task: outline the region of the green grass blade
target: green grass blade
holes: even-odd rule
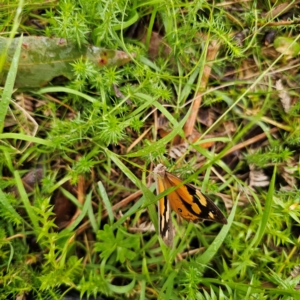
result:
[[[128,167],[124,165],[122,161],[119,159],[117,155],[107,149],[105,150],[107,155],[120,169],[137,187],[141,190],[146,198],[153,198],[153,193],[151,193],[147,187],[130,171]]]
[[[19,194],[24,206],[26,211],[33,226],[35,230],[35,232],[38,232],[38,226],[39,228],[38,222],[38,218],[36,215],[30,202],[26,191],[23,184],[21,177],[18,171],[16,169],[13,174],[14,174],[14,176],[16,184]]]
[[[203,266],[203,270],[200,271],[204,271],[204,270],[209,262],[213,257],[221,246],[228,233],[233,222],[238,202],[238,196],[236,200],[229,217],[227,221],[228,221],[228,224],[223,226],[223,227],[217,236],[211,244],[202,255],[198,257],[196,261]]]
[[[263,212],[263,214],[262,219],[257,232],[250,245],[246,251],[250,250],[251,249],[255,249],[259,244],[264,234],[271,212],[273,200],[273,196],[275,191],[275,186],[276,176],[277,166],[275,165],[273,172],[272,178],[270,183]]]
[[[22,38],[20,38],[20,40],[15,52],[9,71],[7,76],[3,93],[2,98],[0,102],[0,133],[2,133],[4,126],[4,122],[5,118],[11,98],[13,91],[15,79],[17,74],[19,59],[21,51],[22,42]]]
[[[57,93],[62,92],[70,94],[74,94],[75,95],[83,98],[92,103],[93,103],[96,101],[95,98],[92,97],[86,94],[70,88],[61,87],[57,86],[59,87],[53,87],[43,88],[36,92],[39,94],[52,93]]]
[[[108,214],[108,219],[109,217],[110,224],[113,224],[114,220],[114,216],[112,208],[112,206],[109,199],[104,187],[101,181],[99,182],[98,183],[98,189],[101,197],[104,203],[106,210]]]
[[[66,229],[65,230],[69,231],[73,231],[80,223],[86,215],[89,208],[92,204],[92,198],[91,196],[92,192],[91,192],[86,196],[85,201],[82,210],[79,215],[73,223]]]
[[[33,136],[29,136],[24,134],[12,133],[2,133],[1,135],[0,133],[0,138],[1,140],[6,139],[13,139],[27,141],[34,143],[43,145],[51,147],[51,141],[48,141],[44,139],[38,138]]]

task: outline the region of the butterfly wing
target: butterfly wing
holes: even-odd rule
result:
[[[165,243],[168,247],[171,247],[173,243],[173,228],[171,216],[171,209],[169,201],[167,196],[163,196],[159,201],[158,208],[158,219],[159,233]],[[161,164],[159,164],[154,170],[155,177],[156,183],[156,189],[158,194],[159,194],[166,190],[165,184],[165,172],[166,168]]]
[[[166,245],[170,247],[173,243],[173,230],[171,216],[171,208],[178,214],[186,220],[195,222],[204,219],[214,221],[223,224],[227,224],[227,220],[221,211],[213,202],[213,201],[203,194],[202,194],[200,190],[190,184],[182,184],[182,180],[170,173],[166,172],[166,167],[160,163],[154,170],[156,182],[157,192],[159,194],[170,188],[179,187],[159,200],[158,210],[159,214],[159,232]]]
[[[222,224],[227,224],[227,220],[221,211],[213,202],[213,201],[203,194],[202,194],[200,190],[190,184],[186,184],[182,185],[182,180],[175,176],[170,173],[166,172],[165,177],[165,188],[168,188],[176,186],[180,186],[179,188],[167,195],[171,206],[173,210],[185,219],[189,221],[198,221],[204,219],[213,221],[218,222]]]

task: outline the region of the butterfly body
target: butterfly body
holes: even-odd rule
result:
[[[171,217],[171,211],[170,207],[185,220],[196,222],[202,220],[209,220],[221,223],[222,224],[227,224],[227,220],[219,208],[208,197],[201,193],[201,191],[189,183],[183,184],[181,179],[166,171],[166,167],[160,163],[154,170],[154,173],[156,177],[157,193],[159,194],[170,188],[178,187],[166,196],[160,199],[158,207],[159,213],[159,228],[160,234],[164,241],[169,246],[171,246],[173,239],[173,233]]]

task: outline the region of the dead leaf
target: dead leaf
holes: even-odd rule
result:
[[[300,275],[300,266],[295,266],[291,273],[291,276],[294,278]]]
[[[28,193],[32,192],[35,186],[36,185],[40,184],[44,176],[44,172],[42,168],[38,168],[30,171],[25,175],[21,179],[24,186],[26,192]],[[19,195],[17,187],[13,187],[11,191],[16,197],[19,197]]]
[[[280,168],[280,173],[281,175],[290,187],[293,188],[296,186],[297,182],[296,183],[295,173],[298,169],[298,165],[296,162],[292,162],[290,159],[289,161],[287,161],[285,166],[281,167]]]
[[[73,203],[65,196],[61,190],[59,190],[55,193],[53,201],[54,203],[55,223],[58,227],[60,229],[66,227],[74,215],[76,211],[76,207],[74,203]],[[63,188],[72,194],[77,198],[77,191],[76,187],[71,185],[70,182],[67,182],[62,185]]]
[[[249,187],[262,187],[269,186],[270,183],[269,178],[269,177],[265,175],[263,170],[261,169],[255,169],[255,166],[253,165],[249,165],[250,170],[249,175]]]
[[[284,87],[282,83],[282,81],[281,79],[276,81],[276,85],[275,86],[277,91],[279,91],[279,97],[280,99],[285,112],[288,113],[291,107],[291,98],[288,92]]]

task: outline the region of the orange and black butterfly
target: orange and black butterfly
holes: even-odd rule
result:
[[[160,199],[158,206],[159,222],[159,233],[166,245],[170,247],[173,242],[173,230],[171,218],[171,211],[170,207],[185,220],[196,222],[202,220],[209,220],[221,223],[222,224],[227,224],[227,220],[219,208],[208,197],[201,193],[201,191],[192,185],[187,183],[182,185],[182,180],[170,173],[166,172],[166,166],[160,164],[155,167],[154,171],[157,189],[157,193],[159,194],[170,188],[179,186],[179,187],[167,195]]]

